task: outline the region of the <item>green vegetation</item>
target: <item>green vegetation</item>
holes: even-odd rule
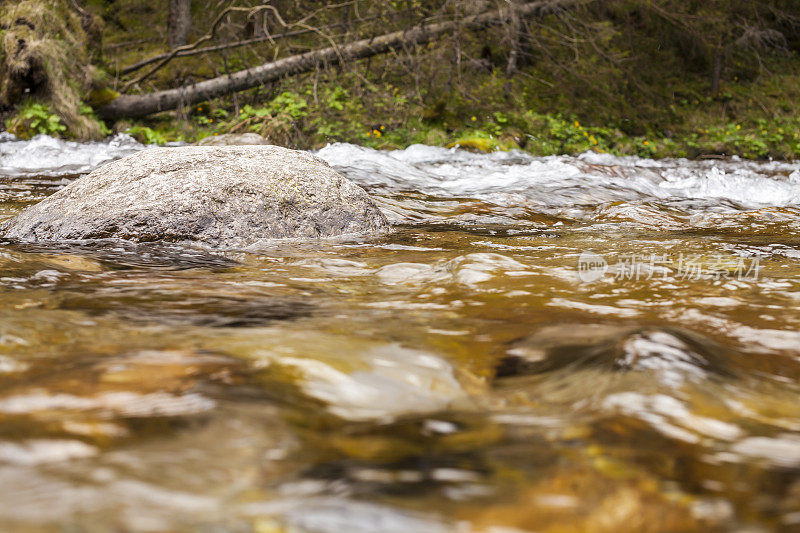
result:
[[[52,112],[47,106],[27,100],[19,109],[15,117],[6,121],[6,127],[8,131],[23,139],[28,139],[34,135],[43,134],[54,136],[58,136],[67,130],[66,126],[62,124],[60,117]]]
[[[748,158],[800,158],[800,5],[782,0],[709,0],[703,3],[672,0],[613,0],[606,2],[583,1],[577,7],[526,21],[458,32],[421,47],[333,67],[320,67],[318,71],[142,120],[108,124],[116,131],[127,131],[144,142],[195,141],[206,136],[231,132],[255,132],[278,144],[310,149],[341,140],[387,150],[420,143],[482,151],[520,149],[539,155],[592,151],[647,157],[737,155]],[[77,138],[97,137],[108,131],[92,114],[69,111],[81,109],[80,98],[98,108],[112,100],[141,70],[115,79],[97,72],[112,72],[164,51],[165,6],[134,0],[84,0],[84,6],[103,30],[102,54],[90,46],[81,53],[95,60],[79,74],[65,56],[56,54],[59,75],[47,74],[51,90],[29,95],[30,100],[48,106],[68,129],[50,132]],[[147,92],[219,76],[264,62],[266,57],[282,57],[330,45],[326,32],[312,31],[295,38],[175,59],[123,92]],[[342,42],[406,27],[424,16],[445,19],[459,10],[472,14],[470,2],[425,0],[390,2],[358,2],[362,22],[340,38]],[[302,24],[319,28],[342,23],[340,4],[324,7],[299,0],[282,6],[282,18],[290,23],[312,13]],[[238,12],[217,30],[224,42],[251,37],[247,12]],[[193,25],[199,33],[209,26],[218,9],[206,0],[193,0]],[[89,34],[71,12],[55,33],[65,41]],[[61,1],[21,0],[2,7],[4,20],[26,6],[47,5],[49,9],[65,9]],[[18,103],[12,121],[23,136],[37,133],[20,117],[28,105]],[[30,31],[8,22],[0,32],[5,44],[10,32]],[[68,94],[68,104],[54,102],[53,95]],[[269,18],[273,35],[285,29]],[[488,2],[483,9],[494,9],[504,2]],[[235,5],[258,4],[242,0]]]
[[[220,101],[206,103],[196,107],[185,121],[175,121],[168,113],[126,130],[142,142],[161,144],[171,140],[192,141],[211,135],[247,131],[263,135],[275,143],[292,146],[317,148],[331,142],[350,142],[380,149],[395,149],[418,143],[483,151],[520,149],[536,155],[571,154],[592,151],[617,155],[637,155],[643,157],[696,157],[706,155],[739,155],[746,158],[800,158],[800,117],[769,121],[754,114],[742,122],[695,121],[706,126],[686,129],[669,137],[656,130],[642,135],[627,135],[618,125],[600,126],[583,124],[577,115],[543,114],[502,99],[490,100],[466,113],[470,109],[430,108],[415,105],[384,90],[369,94],[369,98],[350,98],[348,90],[339,85],[318,88],[320,105],[313,105],[313,89],[309,86],[300,86],[299,92],[285,91],[263,105],[246,104],[236,113]],[[693,115],[701,115],[706,101],[687,111]],[[417,109],[416,117],[409,109]]]
[[[137,125],[124,130],[124,132],[130,135],[138,141],[146,145],[155,144],[161,145],[165,144],[171,140],[183,140],[183,137],[175,137],[170,140],[170,136],[161,131],[157,131],[149,127]]]

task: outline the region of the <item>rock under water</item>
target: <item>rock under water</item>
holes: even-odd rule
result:
[[[268,239],[315,238],[378,232],[389,228],[386,219],[364,190],[341,175],[322,160],[308,153],[274,146],[188,146],[176,148],[157,148],[136,153],[106,165],[79,179],[0,226],[0,234],[7,238],[31,242],[118,238],[139,242],[162,241],[192,241],[223,248],[251,246]]]

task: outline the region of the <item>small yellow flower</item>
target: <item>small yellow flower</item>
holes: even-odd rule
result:
[[[578,128],[579,126],[580,128],[580,125],[578,121],[575,121],[574,123],[574,127]]]
[[[472,116],[471,118],[471,122],[472,120],[473,122],[477,120],[476,116]]]
[[[380,130],[385,130],[385,125],[381,125],[380,128]]]
[[[372,133],[378,138],[382,137],[381,136],[381,132],[379,130],[375,129]]]
[[[643,143],[646,147],[647,146],[649,145],[649,142],[645,140]]]
[[[737,124],[736,127],[737,130],[740,130],[741,129],[741,125],[739,124]]]

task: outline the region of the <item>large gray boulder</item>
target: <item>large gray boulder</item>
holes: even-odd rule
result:
[[[299,238],[303,239],[378,232],[389,228],[386,219],[363,189],[342,176],[322,160],[308,153],[274,146],[189,146],[176,148],[155,148],[139,152],[108,164],[79,179],[0,226],[0,236],[25,241],[54,241],[117,238],[140,242],[159,241],[193,241],[221,248],[247,247],[269,239]]]

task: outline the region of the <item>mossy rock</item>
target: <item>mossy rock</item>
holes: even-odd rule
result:
[[[96,69],[90,65],[87,43],[91,41],[81,18],[66,0],[12,0],[0,3],[0,28],[5,28],[0,34],[0,107],[12,108],[30,99],[44,104],[60,117],[71,135],[80,138],[99,138],[103,136],[103,129],[96,120],[79,112],[81,96],[86,93],[97,74]],[[87,21],[86,27],[91,29],[91,22],[96,16]]]
[[[102,87],[100,88],[92,89],[89,94],[86,102],[92,107],[96,109],[108,104],[119,97],[120,93],[107,87]]]
[[[447,148],[461,148],[469,151],[482,152],[490,152],[498,148],[494,140],[484,137],[476,137],[464,137],[446,145]]]

